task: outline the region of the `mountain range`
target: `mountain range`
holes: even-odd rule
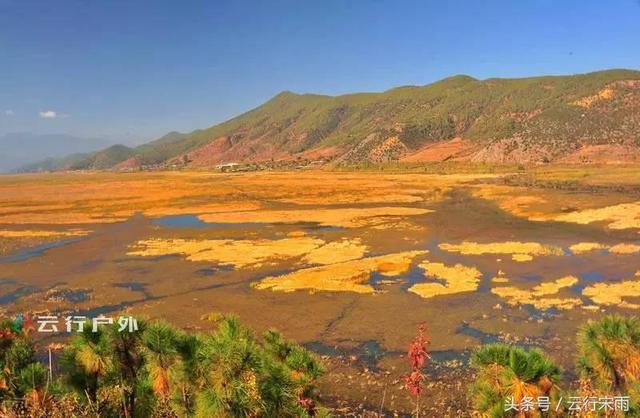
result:
[[[113,144],[109,140],[97,138],[86,138],[65,134],[38,134],[23,132],[0,135],[0,172],[11,171],[32,163],[36,167],[46,168],[47,164],[51,164],[51,168],[62,163],[61,157],[75,153],[85,153]],[[77,156],[63,158],[74,160]]]
[[[423,86],[402,86],[378,93],[361,93],[336,96],[283,92],[256,108],[218,125],[188,133],[172,132],[152,142],[133,148],[120,145],[89,153],[49,162],[47,166],[32,166],[27,169],[137,169],[146,167],[163,168],[181,166],[208,168],[227,163],[254,163],[280,161],[316,161],[329,164],[351,164],[391,162],[464,161],[504,163],[534,163],[557,162],[575,163],[640,162],[640,70],[609,70],[585,74],[508,79],[495,78],[480,80],[460,74]]]

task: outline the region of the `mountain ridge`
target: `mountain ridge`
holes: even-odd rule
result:
[[[40,164],[46,159],[53,161],[66,158],[71,154],[77,154],[90,151],[94,149],[109,146],[111,141],[100,138],[83,137],[61,133],[41,134],[26,132],[12,132],[0,135],[0,172],[15,170],[30,164]]]
[[[134,169],[147,167],[162,168],[181,166],[208,168],[227,163],[257,163],[271,161],[320,160],[337,164],[382,163],[392,161],[431,161],[454,160],[501,163],[588,162],[640,162],[640,70],[615,69],[575,75],[548,75],[524,78],[492,78],[481,80],[465,75],[455,75],[423,86],[401,86],[378,92],[332,96],[284,91],[257,107],[219,124],[187,133],[172,132],[153,141],[103,159],[99,167],[95,162],[105,150],[74,160],[72,164],[60,164],[56,169]]]

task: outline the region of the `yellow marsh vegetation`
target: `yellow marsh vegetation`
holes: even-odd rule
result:
[[[577,298],[559,298],[557,297],[549,298],[548,295],[556,295],[561,289],[570,287],[578,283],[578,279],[573,276],[566,276],[551,282],[542,283],[530,289],[523,289],[509,286],[492,288],[491,292],[504,299],[510,305],[516,305],[520,304],[533,305],[535,308],[544,310],[552,307],[565,310],[574,308],[581,305],[582,301]]]
[[[614,283],[597,283],[583,289],[582,294],[590,298],[594,303],[602,305],[615,306],[631,309],[640,309],[640,304],[627,301],[624,298],[635,298],[640,297],[640,279],[632,279]]]
[[[139,241],[130,248],[128,255],[148,257],[175,254],[181,254],[191,261],[212,261],[220,264],[231,265],[237,268],[250,267],[258,267],[266,262],[301,256],[321,247],[325,243],[323,240],[310,237],[300,237],[298,238],[288,238],[277,240],[260,239],[256,240],[232,240],[228,239],[218,240],[162,239],[152,239]]]
[[[477,290],[482,273],[475,268],[457,264],[453,266],[448,266],[442,263],[438,263],[425,261],[418,266],[425,270],[425,277],[432,277],[445,281],[445,284],[437,282],[423,283],[416,284],[409,288],[409,291],[415,293],[423,298],[430,298],[435,296],[469,292]]]
[[[622,243],[616,245],[609,248],[609,252],[616,254],[631,254],[640,253],[640,245],[634,244],[626,244]]]
[[[200,219],[205,222],[230,223],[243,223],[247,222],[258,223],[288,223],[315,222],[325,226],[352,227],[366,226],[372,222],[371,218],[383,216],[404,216],[421,215],[433,212],[428,209],[405,207],[375,207],[371,208],[347,208],[283,210],[242,211],[199,215]]]
[[[407,272],[410,268],[412,260],[416,257],[427,253],[427,251],[410,251],[406,252],[395,253],[349,261],[316,267],[301,269],[291,273],[279,276],[271,276],[253,284],[254,288],[262,290],[270,289],[276,291],[290,292],[298,290],[351,292],[362,293],[375,293],[374,289],[369,282],[370,274],[377,271],[386,276],[396,276]],[[395,267],[391,270],[387,269],[390,265]]]
[[[607,247],[602,244],[594,242],[581,242],[576,244],[569,246],[570,251],[575,254],[580,254],[589,252],[597,250],[606,249]]]
[[[90,231],[77,229],[73,229],[69,230],[60,231],[52,230],[0,230],[0,238],[30,238],[32,237],[37,238],[75,236],[82,236],[86,235],[90,233]]]
[[[607,222],[610,229],[619,229],[640,228],[640,202],[627,203],[594,209],[588,209],[555,216],[554,220],[558,221],[575,223],[580,224],[587,224],[595,222]]]
[[[338,263],[361,258],[364,256],[367,250],[367,246],[363,245],[360,240],[356,238],[351,240],[345,239],[328,243],[312,250],[304,256],[303,261],[309,264],[319,264],[324,265]]]
[[[503,254],[511,254],[514,261],[530,261],[536,256],[563,255],[562,249],[558,247],[534,242],[519,242],[511,241],[503,242],[481,243],[464,241],[460,244],[453,244],[445,243],[439,244],[439,248],[446,251],[459,253],[465,255]]]

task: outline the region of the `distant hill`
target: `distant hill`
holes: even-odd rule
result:
[[[111,143],[107,140],[92,138],[84,138],[63,134],[57,134],[41,135],[29,133],[11,133],[0,136],[0,172],[15,170],[27,164],[32,163],[49,158],[58,158],[73,153],[82,153],[108,146]]]
[[[110,152],[108,158],[100,159],[94,154],[74,160],[71,168],[134,168],[144,166],[160,167],[182,165],[204,168],[227,162],[255,162],[275,160],[322,159],[337,164],[355,164],[365,162],[459,160],[485,162],[573,162],[578,163],[640,161],[640,72],[631,70],[610,70],[580,75],[478,80],[461,74],[428,85],[399,87],[384,92],[329,96],[283,92],[257,108],[218,125],[186,134],[171,133],[157,140],[136,148]]]
[[[93,152],[72,154],[61,158],[48,158],[34,163],[21,166],[17,171],[23,172],[46,171],[71,170],[82,170],[86,169],[103,170],[112,168],[119,163],[136,154],[132,148],[122,145],[113,145],[105,149]]]

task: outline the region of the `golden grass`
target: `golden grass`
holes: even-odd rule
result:
[[[518,262],[523,262],[532,261],[534,257],[528,254],[522,254],[518,253],[512,255],[512,260]]]
[[[290,238],[296,238],[306,236],[307,234],[305,231],[301,230],[296,230],[294,231],[289,232],[285,235]]]
[[[376,230],[405,230],[418,231],[425,230],[425,227],[421,225],[417,225],[410,222],[402,221],[396,221],[392,218],[388,217],[378,217],[372,218],[369,221],[370,228]]]
[[[438,181],[437,175],[429,179],[419,175],[392,175],[368,173],[355,174],[326,172],[302,173],[256,173],[242,175],[194,172],[123,173],[62,173],[22,176],[3,176],[0,181],[0,223],[73,224],[111,223],[125,220],[138,212],[151,217],[176,214],[205,214],[212,215],[236,211],[246,218],[254,218],[262,210],[262,201],[321,205],[375,203],[411,203],[442,198],[443,183],[452,184],[459,180]],[[427,209],[411,208],[379,207],[381,208],[346,210],[344,217],[337,217],[341,222],[351,225],[367,224],[366,218],[388,215],[394,217],[427,213]],[[286,221],[294,217],[294,222],[317,221],[311,213],[302,211],[297,215],[265,213],[275,217],[274,221]],[[330,212],[321,212],[317,222],[334,221],[338,215]]]
[[[91,224],[107,224],[125,221],[129,216],[133,215],[133,212],[125,216],[103,215],[98,214],[80,213],[73,212],[63,213],[54,212],[52,213],[25,213],[0,216],[0,223],[11,224],[39,224],[62,225]]]
[[[536,309],[543,310],[554,308],[561,310],[570,310],[582,305],[582,301],[578,298],[543,298],[539,299],[535,299],[533,302],[533,305]]]
[[[623,164],[617,165],[608,164],[602,165],[576,165],[572,164],[563,166],[538,166],[531,172],[537,180],[546,181],[573,181],[589,185],[614,185],[627,184],[629,185],[640,184],[640,166],[636,164],[624,165]]]
[[[550,298],[547,296],[557,294],[561,289],[573,286],[578,283],[578,279],[573,276],[567,276],[551,282],[542,283],[530,289],[522,289],[515,287],[496,287],[492,288],[491,292],[504,299],[510,305],[520,305],[518,304],[532,305],[538,309],[545,310],[551,308],[564,309],[562,310],[572,309],[582,304],[581,300],[577,298],[560,298],[556,297]]]
[[[278,260],[302,256],[322,246],[325,242],[319,239],[306,237],[288,238],[278,240],[268,240],[264,239],[252,240],[205,240],[169,239],[152,239],[139,241],[130,248],[128,255],[145,257],[178,254],[182,254],[190,261],[210,261],[233,266],[237,268],[248,267],[258,267],[267,262],[274,262]]]
[[[285,210],[242,211],[225,213],[205,214],[198,216],[203,222],[230,223],[288,223],[315,222],[325,226],[352,227],[365,226],[375,221],[375,217],[386,216],[400,217],[426,214],[432,212],[428,209],[405,207],[374,207],[372,208],[345,208],[325,209],[321,208],[315,209]]]
[[[62,239],[72,237],[78,237],[87,235],[92,231],[78,229],[60,230],[46,230],[26,229],[24,230],[0,230],[0,255],[5,255],[10,254],[21,249],[27,248]]]
[[[587,224],[595,222],[608,222],[608,228],[613,229],[619,229],[640,228],[640,202],[635,202],[631,203],[626,203],[593,209],[588,209],[555,216],[553,220],[581,224]]]
[[[379,192],[375,190],[367,190],[366,192],[356,191],[348,193],[337,193],[333,194],[327,193],[310,193],[288,198],[280,199],[280,202],[304,205],[309,204],[327,204],[331,205],[340,204],[367,203],[414,203],[424,201],[422,197],[410,194],[392,193],[387,194]]]
[[[568,248],[575,254],[581,254],[589,252],[596,250],[607,250],[613,254],[618,254],[622,255],[640,253],[640,245],[627,243],[622,243],[615,245],[611,246],[607,246],[599,243],[591,242],[585,242],[572,245]]]
[[[442,263],[434,263],[426,261],[420,264],[420,267],[425,270],[425,276],[430,277],[445,281],[445,284],[439,282],[419,283],[414,285],[407,290],[417,294],[423,298],[429,298],[441,295],[447,295],[473,291],[477,290],[482,273],[475,268],[457,264],[453,266],[448,266]]]
[[[37,201],[29,201],[21,202],[17,201],[13,201],[8,203],[7,201],[8,205],[0,203],[0,216],[19,213],[23,212],[26,210],[43,212],[44,211],[54,211],[74,209],[72,204],[49,204],[45,202]]]
[[[0,238],[28,238],[35,237],[39,238],[52,237],[60,237],[83,236],[89,234],[91,231],[76,229],[69,230],[62,231],[48,230],[0,230]]]
[[[342,240],[328,243],[312,250],[304,256],[303,261],[310,264],[322,264],[322,265],[338,263],[361,258],[364,256],[367,250],[367,246],[361,244],[360,239],[344,239]]]
[[[172,179],[168,174],[141,174],[119,175],[111,173],[79,174],[81,173],[22,176],[10,176],[3,178],[0,184],[0,201],[11,202],[11,206],[20,210],[0,212],[0,223],[86,224],[119,222],[131,216],[137,211],[170,205],[172,201],[190,195],[184,176],[177,175]]]
[[[556,280],[552,282],[544,282],[538,285],[533,288],[533,295],[539,297],[547,295],[557,294],[562,288],[570,287],[578,283],[579,279],[574,276],[567,276]]]
[[[139,212],[151,217],[175,214],[219,214],[225,212],[240,212],[243,218],[255,218],[263,208],[263,202],[278,202],[283,205],[337,205],[389,203],[401,204],[438,202],[446,198],[446,192],[462,185],[472,187],[476,196],[496,201],[506,211],[532,219],[551,220],[558,216],[569,221],[585,222],[608,217],[613,229],[637,226],[640,202],[628,202],[628,197],[567,193],[562,191],[481,183],[485,179],[498,177],[504,174],[461,174],[449,175],[406,173],[371,173],[317,172],[228,174],[199,172],[101,173],[61,173],[34,175],[3,176],[0,180],[0,223],[23,224],[84,224],[120,222]],[[637,167],[613,167],[576,168],[545,167],[528,170],[544,180],[568,180],[594,184],[610,184],[614,183],[639,184]],[[337,220],[349,226],[371,225],[370,218],[377,216],[411,216],[424,213],[423,207],[399,209],[402,213],[395,213],[382,207],[368,213],[353,213],[348,217]],[[315,221],[330,225],[334,224],[336,214],[324,213],[316,217],[302,211],[299,215],[269,214],[276,221]],[[564,206],[597,211],[561,213]],[[376,228],[404,228],[410,225],[389,225],[385,222]],[[612,201],[623,201],[627,206],[612,205]]]
[[[549,207],[547,198],[553,196],[534,195],[530,189],[503,185],[490,185],[484,184],[476,187],[473,191],[473,196],[484,199],[494,201],[498,204],[501,209],[516,216],[528,218],[541,217],[546,215],[545,209]]]
[[[410,266],[404,260],[399,262],[393,261],[385,261],[381,263],[377,266],[377,270],[380,274],[384,276],[391,277],[397,276],[407,272]],[[380,281],[381,284],[384,281]]]
[[[582,242],[569,246],[570,251],[575,254],[581,254],[597,250],[606,249],[607,247],[599,243],[593,242]]]
[[[640,280],[636,279],[631,279],[615,283],[597,283],[587,287],[583,290],[582,294],[590,298],[595,303],[601,305],[615,306],[632,309],[640,309],[640,304],[625,301],[624,299],[628,297],[640,297]]]
[[[609,252],[611,253],[618,254],[624,254],[622,255],[640,253],[640,245],[632,244],[626,244],[622,243],[616,245],[609,248]]]
[[[301,269],[291,273],[279,276],[271,276],[253,284],[254,288],[261,290],[270,289],[274,291],[292,292],[298,290],[346,292],[367,293],[374,293],[375,289],[369,284],[369,277],[371,273],[379,270],[381,266],[393,264],[395,268],[394,272],[386,271],[385,275],[399,275],[409,270],[413,259],[417,256],[424,254],[428,251],[409,251],[407,252],[395,253],[349,261],[316,267]]]
[[[255,202],[237,201],[228,201],[226,202],[203,204],[192,204],[184,206],[163,206],[146,209],[143,213],[147,216],[154,217],[169,215],[200,214],[205,213],[221,213],[238,211],[261,210],[261,205]]]
[[[498,184],[473,184],[473,196],[496,202],[503,211],[533,221],[560,221],[578,223],[589,223],[599,221],[608,221],[612,229],[638,228],[638,202],[631,201],[630,196],[616,192],[595,194],[588,191],[580,192],[565,190],[561,188],[519,186]],[[555,166],[534,168],[523,174],[524,179],[539,181],[543,183],[559,183],[570,182],[586,186],[596,185],[607,186],[621,184],[636,185],[640,184],[640,180],[638,165],[624,166],[561,167]]]
[[[546,245],[535,242],[520,242],[510,241],[504,242],[482,243],[464,241],[460,244],[455,244],[443,243],[439,245],[440,249],[450,252],[454,252],[466,255],[501,254],[512,254],[512,260],[520,262],[531,261],[534,256],[563,255],[562,249],[555,246]]]
[[[491,279],[492,283],[506,283],[510,281],[510,279],[506,277],[505,276],[504,272],[501,270],[499,270],[496,276]]]

